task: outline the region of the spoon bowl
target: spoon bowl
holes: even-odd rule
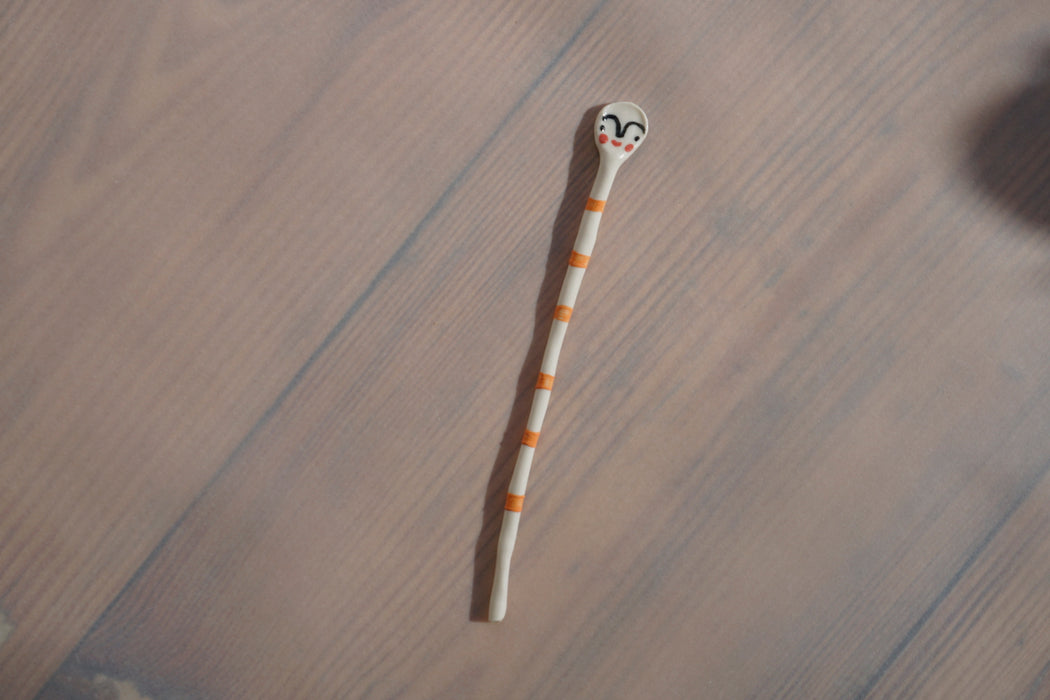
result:
[[[648,120],[643,110],[636,104],[629,102],[615,102],[604,107],[596,118],[594,135],[602,163],[609,161],[621,163],[633,154],[645,139],[648,128]]]

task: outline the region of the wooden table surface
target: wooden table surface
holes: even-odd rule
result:
[[[492,2],[10,2],[0,8],[0,698],[1050,698],[1050,15],[1045,0],[784,0]],[[597,107],[621,99],[645,108],[651,133],[616,180],[564,349],[525,504],[505,622],[485,622],[502,504],[569,252],[598,162],[591,131]]]

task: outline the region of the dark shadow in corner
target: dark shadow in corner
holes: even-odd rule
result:
[[[1045,229],[1050,229],[1050,48],[1044,50],[1032,80],[1021,90],[992,105],[977,118],[966,133],[968,165],[977,187],[991,195],[998,204],[1011,214]]]
[[[550,247],[544,276],[536,303],[532,339],[516,384],[511,413],[503,434],[487,487],[480,531],[475,548],[470,617],[471,621],[487,621],[489,598],[493,581],[497,539],[502,522],[504,500],[531,404],[535,384],[552,321],[556,303],[589,191],[597,169],[598,155],[593,136],[594,122],[602,106],[594,106],[586,111],[575,131],[573,152],[568,169],[566,186],[552,230]]]

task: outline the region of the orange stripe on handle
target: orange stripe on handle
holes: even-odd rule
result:
[[[524,495],[517,495],[508,492],[505,503],[505,510],[515,512],[522,512],[523,507]]]
[[[537,432],[526,430],[523,436],[522,440],[522,444],[535,448],[538,442],[539,432]]]
[[[541,372],[539,375],[537,383],[535,388],[537,389],[552,390],[554,382],[554,375],[552,375]]]
[[[569,265],[580,268],[586,268],[589,262],[590,256],[580,254],[573,250],[570,256]]]
[[[569,322],[573,311],[572,307],[561,305],[556,306],[554,318],[557,320],[565,322]]]
[[[606,201],[602,200],[597,200],[590,198],[588,198],[585,208],[586,210],[596,212],[603,212]]]

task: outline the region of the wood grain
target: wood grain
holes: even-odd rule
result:
[[[703,698],[1043,697],[1048,691],[1050,396],[1050,111],[1046,7],[1035,1],[843,2],[563,2],[529,8],[519,3],[199,2],[174,4],[9,3],[0,10],[0,567],[0,696],[16,698],[638,697]],[[568,335],[523,514],[506,622],[483,624],[502,499],[569,250],[597,161],[588,133],[596,106],[625,98],[645,107],[653,132],[617,178]]]

